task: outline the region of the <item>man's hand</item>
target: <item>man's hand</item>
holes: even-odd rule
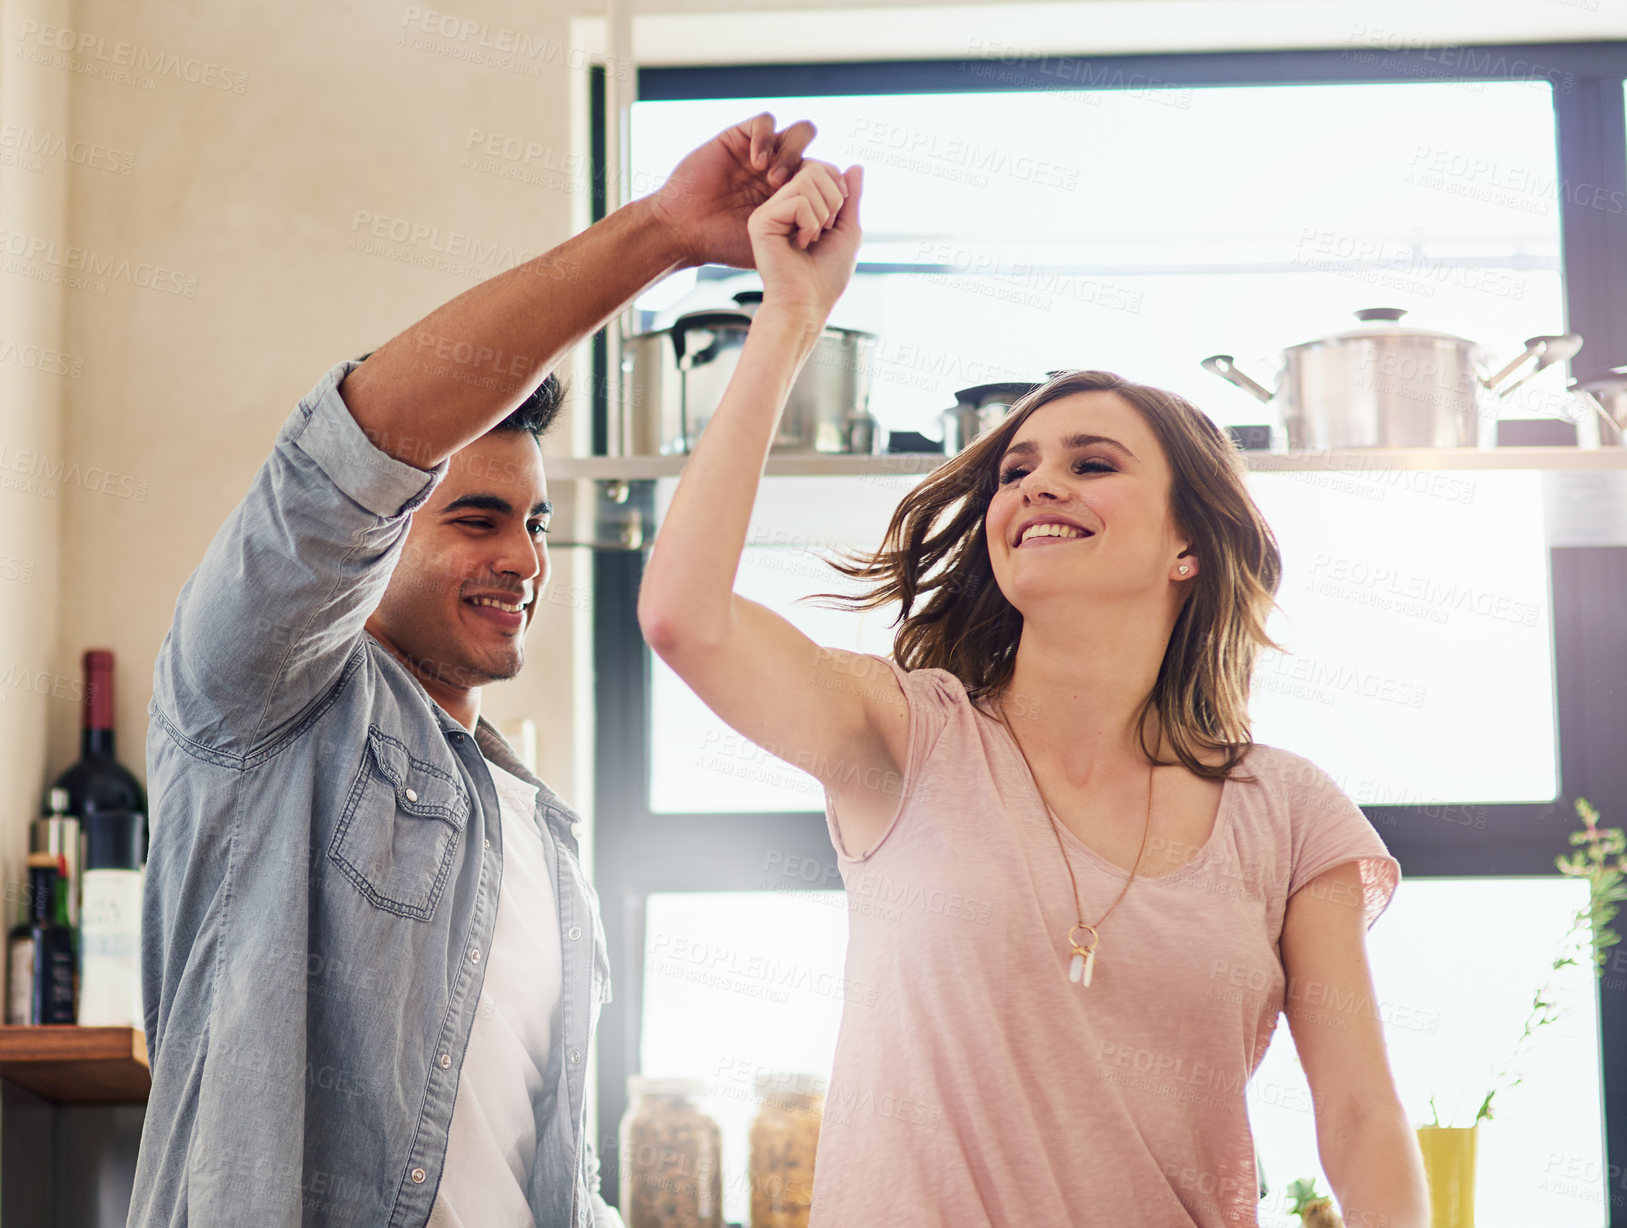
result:
[[[803,120],[777,132],[773,115],[765,112],[730,128],[684,157],[665,184],[647,199],[657,219],[666,227],[682,256],[683,267],[714,263],[743,268],[755,267],[746,224],[752,213],[795,175],[802,164],[802,153],[816,133],[813,123]]]
[[[759,311],[794,316],[821,326],[850,279],[862,236],[858,214],[863,172],[857,165],[842,173],[833,165],[809,159],[804,161],[794,177],[751,215],[748,227],[755,259],[764,284],[764,301]]]

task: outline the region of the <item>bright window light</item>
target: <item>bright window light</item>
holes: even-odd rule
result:
[[[1484,342],[1487,365],[1501,366],[1532,336],[1564,331],[1552,90],[1543,82],[1465,82],[664,101],[636,103],[631,121],[634,180],[658,183],[682,155],[712,133],[760,110],[817,123],[814,157],[866,166],[862,264],[831,322],[878,334],[871,409],[888,427],[934,433],[957,388],[1071,367],[1103,368],[1189,396],[1227,426],[1270,421],[1267,408],[1198,367],[1203,357],[1224,352],[1269,387],[1282,348],[1353,327],[1356,309],[1378,306],[1408,308],[1406,323]],[[711,269],[677,298],[662,286],[640,304],[660,326],[686,310],[730,306],[730,293],[760,286],[754,274]],[[1503,417],[1553,416],[1564,411],[1563,374],[1556,367],[1519,391]]]
[[[755,1111],[751,1080],[758,1071],[829,1073],[843,1009],[869,1010],[876,987],[845,981],[846,912],[843,892],[760,892],[652,894],[647,910],[642,1063],[644,1074],[707,1078],[716,1090],[706,1107],[724,1128],[725,1217],[744,1223],[746,1200],[746,1134]],[[1432,1096],[1443,1125],[1470,1125],[1495,1069],[1507,1062],[1586,888],[1570,879],[1406,879],[1368,940],[1390,1061],[1411,1124],[1428,1124]],[[1476,1221],[1484,1228],[1603,1228],[1605,1218],[1598,1010],[1592,973],[1580,966],[1559,974],[1549,988],[1561,1020],[1540,1030],[1518,1066],[1524,1081],[1494,1099],[1494,1119],[1480,1127]],[[1324,1193],[1330,1188],[1318,1160],[1311,1094],[1284,1021],[1248,1091],[1250,1120],[1270,1192],[1260,1210],[1264,1228],[1291,1228],[1282,1195],[1291,1179],[1314,1176]]]

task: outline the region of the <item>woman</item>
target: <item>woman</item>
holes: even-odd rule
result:
[[[1393,892],[1399,869],[1357,807],[1308,761],[1249,740],[1247,684],[1280,571],[1275,542],[1246,492],[1236,453],[1203,414],[1175,396],[1091,371],[1056,377],[904,499],[877,555],[842,568],[870,585],[862,606],[902,600],[894,661],[820,648],[778,615],[731,592],[757,484],[789,388],[853,270],[862,172],[810,162],[751,218],[749,231],[766,290],[730,385],[685,471],[646,569],[638,615],[652,646],[731,727],[820,778],[846,890],[897,904],[851,911],[847,978],[880,987],[876,1001],[845,1008],[815,1170],[813,1224],[1223,1225],[1256,1223],[1257,1185],[1243,1093],[1284,1007],[1313,1092],[1321,1160],[1351,1224],[1426,1225],[1422,1163],[1388,1071],[1363,936]]]

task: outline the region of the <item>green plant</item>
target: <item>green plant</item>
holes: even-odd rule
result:
[[[1548,978],[1536,992],[1521,1035],[1507,1061],[1494,1075],[1493,1084],[1477,1111],[1473,1124],[1492,1119],[1494,1096],[1522,1083],[1519,1064],[1533,1035],[1562,1017],[1563,1012],[1552,998],[1553,985],[1560,972],[1579,963],[1585,948],[1591,953],[1591,964],[1595,973],[1605,965],[1607,950],[1621,940],[1619,935],[1609,928],[1627,894],[1627,840],[1621,828],[1599,828],[1599,812],[1585,799],[1577,799],[1575,808],[1584,828],[1568,836],[1574,852],[1556,858],[1556,868],[1567,877],[1587,879],[1589,890],[1587,905],[1579,909],[1553,963]]]
[[[1342,1222],[1330,1196],[1320,1194],[1316,1191],[1314,1179],[1299,1179],[1289,1184],[1288,1194],[1290,1201],[1288,1209],[1291,1214],[1297,1214],[1306,1228],[1341,1228]]]
[[[1301,1178],[1290,1183],[1287,1192],[1289,1203],[1287,1208],[1288,1214],[1301,1215],[1314,1205],[1325,1201],[1327,1197],[1316,1191],[1316,1182],[1314,1178]]]

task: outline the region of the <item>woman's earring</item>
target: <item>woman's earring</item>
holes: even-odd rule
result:
[[[1178,569],[1179,574],[1184,575],[1188,573],[1190,569],[1188,565],[1183,564]]]

